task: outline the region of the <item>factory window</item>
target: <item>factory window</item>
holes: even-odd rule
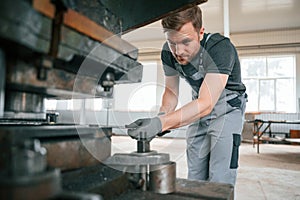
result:
[[[57,100],[55,99],[46,99],[45,102],[45,106],[46,110],[50,110],[53,111],[51,110],[56,110],[57,104]]]
[[[140,83],[122,84],[116,85],[114,89],[114,110],[123,111],[153,111],[156,109],[157,101],[157,61],[149,61],[147,62],[142,62],[143,67],[143,71],[142,80]]]
[[[101,98],[94,98],[90,99],[85,99],[85,108],[86,110],[99,111],[103,109],[103,99]]]
[[[244,84],[246,85],[247,89],[248,96],[247,111],[261,111],[284,112],[296,112],[296,99],[295,62],[295,56],[291,55],[284,55],[282,56],[270,56],[248,57],[241,57],[242,76]]]
[[[90,110],[99,111],[103,109],[103,99],[99,98],[94,98],[92,99],[74,99],[62,100],[50,99],[46,99],[45,104],[46,109],[47,111],[60,110],[80,110],[84,104],[86,110]]]

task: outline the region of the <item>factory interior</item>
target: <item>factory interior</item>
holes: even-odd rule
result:
[[[36,200],[43,199],[90,200],[115,199],[120,200],[161,199],[184,200],[202,199],[251,200],[300,200],[300,0],[179,0],[175,1],[143,0],[125,1],[119,0],[2,0],[0,12],[0,200]],[[187,180],[188,170],[186,152],[186,133],[188,126],[180,127],[150,141],[136,140],[128,136],[126,126],[137,119],[157,116],[162,100],[165,80],[161,58],[161,50],[166,40],[160,21],[166,16],[198,5],[202,9],[203,25],[206,33],[219,33],[229,38],[236,48],[241,65],[242,80],[247,89],[248,99],[242,133],[242,140],[239,150],[239,164],[236,185],[206,181]],[[186,81],[180,79],[177,109],[192,101],[192,90]]]

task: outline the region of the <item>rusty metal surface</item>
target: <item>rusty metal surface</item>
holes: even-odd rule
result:
[[[45,147],[47,151],[47,162],[49,166],[56,167],[64,170],[68,170],[97,164],[111,155],[111,142],[110,138],[112,134],[112,129],[108,127],[104,128],[96,127],[91,127],[82,125],[78,126],[72,125],[34,125],[30,124],[28,125],[20,124],[22,125],[15,124],[14,126],[10,125],[0,125],[0,150],[2,154],[0,161],[0,169],[5,167],[5,158],[9,158],[10,155],[9,150],[24,140],[36,138],[40,140],[43,147]]]
[[[18,62],[14,65],[10,65],[7,70],[7,74],[6,79],[7,81],[6,86],[8,91],[18,91],[31,92],[45,95],[46,96],[58,96],[67,98],[71,98],[76,77],[76,74],[66,72],[62,70],[56,69],[48,69],[47,81],[39,80],[37,76],[38,72],[38,69],[27,64],[23,62]],[[84,84],[78,84],[78,87],[76,89],[78,93],[82,92],[91,95],[96,93],[96,88],[98,80],[94,78],[85,77]],[[77,80],[79,82],[83,82],[83,77],[78,77]],[[59,93],[63,90],[64,92]]]
[[[102,42],[108,46],[113,48],[123,54],[126,54],[135,59],[137,58],[137,49],[129,43],[121,39],[117,34],[121,33],[121,21],[111,14],[109,12],[99,1],[95,0],[91,0],[79,1],[73,0],[73,2],[67,1],[63,1],[64,5],[68,8],[63,17],[63,24],[95,40],[95,41]],[[33,0],[33,7],[40,12],[51,18],[55,18],[55,6],[48,0]],[[111,30],[107,30],[107,28]]]
[[[111,154],[111,144],[109,138],[92,138],[88,139],[76,139],[64,141],[65,140],[58,141],[56,142],[46,141],[41,144],[46,148],[47,152],[47,161],[48,165],[56,168],[60,168],[61,170],[65,170],[78,169],[78,168],[90,166],[98,164],[103,160],[107,159]]]
[[[49,53],[51,41],[51,24],[52,20],[33,9],[29,2],[24,0],[17,0],[17,2],[13,2],[5,0],[0,8],[0,25],[5,28],[0,29],[0,35],[1,47],[6,53],[7,69],[20,64],[15,60],[24,60],[26,64],[33,68],[36,67],[37,72],[31,76],[27,82],[33,82],[28,86],[33,85],[41,90],[45,90],[45,84],[41,80],[37,81],[31,77],[37,76],[39,80],[41,72],[46,73],[43,77],[44,82],[56,83],[51,76],[53,72],[50,72],[52,68],[58,68],[66,72],[77,73],[82,65],[85,65],[77,77],[79,82],[83,77],[92,76],[94,83],[94,88],[85,90],[92,95],[102,74],[107,69],[113,70],[116,75],[116,83],[133,82],[140,82],[142,74],[142,67],[140,63],[136,61],[139,50],[113,34],[108,35],[104,38],[106,45],[75,29],[65,26],[61,26],[60,40],[58,46],[57,57],[50,59],[45,58]],[[90,23],[85,23],[73,16],[69,16],[69,20],[73,23],[82,22],[83,30],[89,33],[93,33],[92,29],[98,26],[91,25],[87,27],[84,26]],[[72,91],[68,86],[74,82],[65,82],[67,86],[61,85],[63,87],[55,87],[47,85],[50,89],[53,88],[57,90],[61,89]],[[17,82],[21,87],[28,76],[19,78]],[[94,35],[101,35],[102,30],[98,30]],[[118,49],[109,47],[108,43],[112,43],[114,47],[118,47]],[[45,68],[43,60],[47,60],[48,64]],[[60,78],[57,72],[54,77]],[[69,79],[67,73],[65,78]],[[50,78],[47,79],[47,73]]]
[[[176,194],[183,196],[187,196],[196,197],[204,199],[220,199],[233,200],[234,194],[234,188],[232,185],[228,184],[210,182],[202,181],[194,181],[183,179],[177,179],[176,184]]]
[[[112,12],[122,20],[122,30],[124,33],[146,25],[163,18],[168,15],[177,11],[183,10],[196,5],[207,2],[207,0],[163,0],[165,1],[157,0],[131,0],[130,3],[125,0],[100,0],[104,6],[108,8]]]
[[[31,4],[27,1],[20,0],[14,1],[10,1],[6,0],[1,2],[2,4],[0,8],[0,22],[1,26],[6,28],[0,30],[0,38],[3,38],[2,45],[9,40],[17,42],[19,44],[30,47],[32,49],[38,52],[48,53],[50,43],[49,42],[51,35],[51,20],[46,17],[41,15],[32,9]]]
[[[84,168],[68,172],[62,173],[62,181],[63,189],[67,191],[87,192],[90,193],[99,194],[105,198],[103,199],[110,199],[127,191],[131,186],[126,174],[122,172],[106,166],[101,164],[93,166]]]
[[[28,200],[33,200],[48,199],[55,196],[61,192],[61,185],[60,174],[59,170],[53,169],[48,169],[46,172],[33,175],[18,177],[0,177],[0,199],[6,200],[17,200],[21,199]]]
[[[108,65],[115,70],[116,83],[135,82],[141,81],[142,71],[142,65],[124,56],[119,55],[111,49],[109,49],[104,46],[98,46],[94,54],[98,53],[105,57],[97,62],[92,60],[97,58],[96,56],[91,59],[82,60],[78,62],[65,63],[57,62],[57,68],[47,69],[47,75],[46,80],[40,80],[38,77],[39,70],[26,62],[16,61],[9,62],[7,67],[6,84],[7,92],[12,91],[19,91],[30,92],[47,96],[55,96],[67,98],[78,97],[82,97],[80,98],[98,96],[97,88],[99,87],[99,81],[106,70]],[[76,53],[68,50],[66,50],[64,56],[70,56]],[[79,67],[83,67],[80,70]]]
[[[130,190],[114,199],[117,200],[139,200],[141,199],[146,200],[150,200],[154,199],[159,200],[197,200],[233,200],[233,187],[229,185],[225,184],[218,183],[206,182],[192,181],[184,179],[176,179],[176,192],[169,194],[157,194],[152,192],[146,191],[134,190]]]
[[[114,33],[120,33],[121,31],[121,22],[119,18],[112,13],[105,7],[102,5],[101,1],[95,0],[62,0],[61,2],[68,8],[73,10],[85,16],[96,23],[102,26],[107,28],[110,31]],[[54,16],[55,9],[54,5],[49,1],[51,0],[33,0],[32,3],[34,8],[45,15],[51,18],[55,17]]]
[[[227,184],[199,181],[194,181],[183,179],[176,179],[176,191],[170,194],[159,194],[149,191],[143,191],[140,189],[135,189],[130,181],[127,174],[104,165],[97,165],[73,171],[63,173],[62,176],[63,188],[68,191],[86,192],[90,193],[99,194],[105,198],[103,199],[126,200],[138,200],[142,199],[147,200],[157,199],[168,200],[207,200],[233,200],[233,186]]]

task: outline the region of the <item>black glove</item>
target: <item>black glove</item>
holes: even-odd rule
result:
[[[166,134],[171,132],[171,130],[168,130],[161,132],[156,135],[160,137],[161,137],[165,135],[166,135]]]
[[[128,128],[128,135],[137,140],[151,141],[156,135],[162,132],[162,124],[159,117],[149,118],[139,119],[134,122],[124,127]]]
[[[157,136],[161,137],[165,135],[166,134],[172,132],[169,130],[165,130],[165,131],[158,133]],[[156,115],[160,116],[165,114],[165,112],[160,112]]]

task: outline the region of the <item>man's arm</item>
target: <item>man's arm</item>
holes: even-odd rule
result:
[[[150,141],[157,135],[161,136],[171,131],[168,130],[162,131],[162,125],[161,121],[158,116],[153,118],[147,118],[139,119],[132,123],[126,126],[128,129],[128,135],[135,139],[140,140]],[[179,88],[179,78],[176,74],[175,76],[166,76],[165,79],[165,89],[163,94],[162,103],[160,110],[161,113],[173,113],[176,108],[178,100]]]
[[[179,88],[179,77],[177,76],[165,76],[165,87],[162,99],[162,103],[159,111],[160,113],[164,113],[166,114],[175,111],[178,102]]]
[[[228,75],[224,74],[212,73],[207,73],[201,86],[199,92],[199,98],[187,104],[174,112],[169,113],[160,117],[162,124],[162,131],[176,128],[190,124],[196,120],[209,114],[213,109],[220,96],[226,85],[228,79]]]

